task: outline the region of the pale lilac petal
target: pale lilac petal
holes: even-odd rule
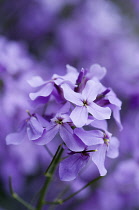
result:
[[[93,64],[90,68],[90,73],[89,71],[90,78],[93,77],[91,78],[95,77],[100,80],[104,77],[107,71],[105,67],[101,67],[101,66],[97,64]]]
[[[61,180],[64,181],[69,181],[74,180],[77,176],[78,174],[81,170],[87,163],[89,159],[89,156],[87,156],[80,154],[75,154],[73,155],[72,155],[62,161],[59,166],[59,175]]]
[[[73,84],[75,84],[79,73],[78,73],[77,69],[69,65],[66,65],[67,70],[67,74],[61,77],[66,81],[69,81]]]
[[[43,135],[38,139],[34,141],[36,144],[40,145],[44,145],[48,143],[55,137],[59,130],[59,125],[52,125],[50,129],[49,127],[49,130],[44,129]]]
[[[72,105],[68,102],[67,102],[58,110],[57,114],[60,114],[58,113],[63,114],[69,112],[70,108],[70,105]]]
[[[27,132],[29,140],[34,140],[40,138],[42,136],[44,128],[42,126],[39,122],[35,117],[31,117],[29,121],[28,120],[27,128]]]
[[[111,113],[111,111],[109,107],[101,107],[96,104],[92,102],[90,105],[91,106],[87,106],[88,112],[93,115],[93,117],[99,120],[110,119]]]
[[[47,82],[45,81],[39,76],[35,76],[33,77],[29,80],[28,81],[29,85],[33,87],[38,87],[43,85]]]
[[[122,102],[118,99],[116,95],[113,91],[112,89],[106,96],[106,97],[109,101],[110,103],[120,108],[121,108]]]
[[[79,73],[78,73],[77,69],[69,65],[66,65],[67,69],[67,74],[63,76],[62,76],[55,74],[53,75],[52,79],[54,80],[55,84],[60,85],[63,81],[67,83],[68,81],[68,83],[73,85],[74,84],[75,84]]]
[[[56,78],[55,80],[54,78],[54,83],[58,86],[59,86],[65,81],[61,78]],[[54,75],[54,77],[56,76],[58,75]]]
[[[64,80],[68,80],[74,84],[75,84],[79,73],[78,72],[76,68],[67,64],[66,66],[67,70],[67,73],[64,77],[63,75]]]
[[[85,125],[87,121],[88,117],[88,115],[87,108],[84,106],[80,107],[75,107],[75,109],[71,112],[70,117],[75,125],[77,127],[81,127]]]
[[[6,144],[8,145],[12,144],[15,145],[19,145],[20,144],[25,140],[26,136],[26,131],[24,130],[21,131],[16,133],[17,132],[13,133],[12,133],[6,136]]]
[[[52,92],[53,90],[53,83],[48,83],[42,87],[39,91],[34,93],[30,93],[29,95],[31,99],[31,100],[35,100],[36,98],[40,96],[45,97],[49,96]]]
[[[106,131],[108,127],[107,122],[106,120],[96,120],[95,118],[95,120],[91,122],[91,125],[96,128],[99,128]]]
[[[67,74],[71,73],[76,75],[77,76],[79,74],[76,68],[68,64],[66,65],[67,73]]]
[[[83,105],[82,98],[81,94],[79,93],[74,92],[69,86],[70,85],[64,84],[62,84],[61,87],[63,90],[64,98],[69,101],[79,106],[82,106]]]
[[[64,125],[60,127],[60,135],[63,140],[69,149],[73,151],[83,151],[85,149],[85,145],[83,143],[78,137],[74,135],[73,131],[70,126],[67,123],[65,124]]]
[[[93,102],[96,98],[99,93],[100,93],[101,87],[100,83],[93,80],[88,80],[85,86],[85,87],[82,92],[83,99],[86,100],[86,98],[88,102]]]
[[[72,121],[69,115],[67,114],[63,114],[61,115],[63,118],[63,123],[66,123],[69,122],[67,123],[71,122],[72,124]]]
[[[124,129],[123,128],[121,121],[120,114],[120,112],[119,108],[113,105],[112,104],[111,108],[112,106],[113,116],[116,122],[119,127],[120,130]]]
[[[119,141],[116,137],[112,137],[110,141],[110,142],[107,152],[107,156],[111,158],[115,158],[118,157],[119,153]]]
[[[39,105],[40,107],[40,104],[45,104],[49,101],[50,97],[51,96],[46,97],[40,96],[38,97],[34,100],[30,100],[30,105],[36,109]]]
[[[92,160],[96,165],[98,169],[101,176],[105,176],[107,172],[107,171],[104,165],[105,158],[106,154],[107,146],[106,144],[102,144],[104,145],[100,145],[97,149],[99,150],[95,152],[94,152],[92,156]]]
[[[50,123],[45,119],[43,117],[36,113],[35,116],[36,116],[38,121],[42,126],[43,127],[48,127]]]
[[[102,144],[104,143],[103,138],[103,132],[99,131],[100,130],[95,130],[87,131],[83,129],[79,128],[75,128],[74,131],[75,134],[83,141],[85,145],[89,146],[93,145]]]

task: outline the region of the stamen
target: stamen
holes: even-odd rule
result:
[[[27,114],[31,117],[32,116],[30,112],[28,111],[30,110],[26,110]]]
[[[83,100],[83,106],[88,106],[88,104],[87,100]]]

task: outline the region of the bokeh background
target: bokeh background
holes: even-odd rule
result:
[[[107,74],[102,83],[109,87],[111,86],[123,103],[121,113],[121,117],[123,126],[123,130],[119,131],[118,127],[110,121],[110,129],[112,133],[120,139],[120,155],[116,160],[107,162],[108,171],[108,175],[98,183],[85,190],[73,199],[63,205],[55,207],[56,209],[65,210],[63,209],[84,210],[88,209],[95,210],[97,209],[102,210],[139,210],[139,99],[139,0],[133,0],[64,0],[1,0],[0,3],[0,210],[16,210],[25,208],[10,197],[8,182],[8,177],[12,176],[13,184],[15,191],[28,201],[32,199],[35,192],[43,182],[43,173],[49,163],[51,158],[44,147],[37,146],[28,141],[21,145],[17,146],[7,146],[5,140],[7,134],[16,130],[18,123],[26,117],[26,110],[31,108],[28,95],[30,88],[27,82],[33,75],[40,75],[46,80],[50,78],[54,72],[61,75],[65,74],[66,64],[70,64],[80,70],[82,67],[89,68],[91,64],[97,63],[107,68]],[[76,180],[69,183],[65,182],[59,182],[58,174],[50,188],[50,198],[55,196],[62,188],[66,194],[68,190],[73,192],[81,187],[95,176],[95,169],[93,167],[85,169]],[[52,151],[56,149],[53,143],[50,147]],[[47,205],[44,209],[48,209]]]

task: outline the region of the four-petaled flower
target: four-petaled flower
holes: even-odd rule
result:
[[[76,106],[72,112],[71,111],[70,117],[75,125],[76,127],[80,127],[84,126],[87,122],[88,118],[88,113],[92,115],[94,118],[99,120],[110,119],[111,113],[111,111],[109,107],[102,107],[96,104],[94,101],[99,93],[100,93],[101,86],[99,82],[92,80],[88,80],[81,94],[73,91],[67,84],[62,84],[61,87],[62,87],[65,99],[76,105]]]

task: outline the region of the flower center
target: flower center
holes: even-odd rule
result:
[[[55,122],[58,124],[62,125],[63,123],[63,119],[61,118],[57,118],[57,120]]]
[[[105,138],[103,138],[105,145],[106,143],[107,147],[110,141],[109,139]]]
[[[88,100],[83,100],[83,106],[87,106],[86,107],[89,105],[87,101]]]

